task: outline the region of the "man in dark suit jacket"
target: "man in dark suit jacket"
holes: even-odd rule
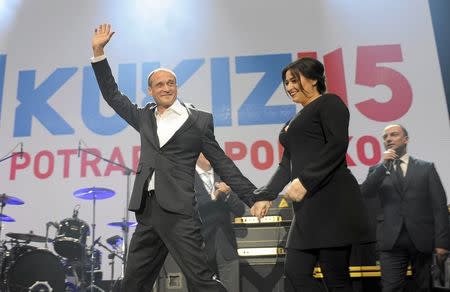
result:
[[[200,226],[194,193],[195,164],[199,153],[203,152],[219,175],[240,197],[249,206],[254,205],[253,191],[255,187],[239,170],[219,146],[214,136],[212,115],[186,106],[177,99],[176,75],[170,70],[161,68],[150,73],[148,80],[148,91],[156,103],[140,108],[135,105],[123,94],[119,91],[104,53],[104,48],[114,34],[109,24],[102,24],[95,31],[92,42],[94,56],[91,61],[103,97],[112,108],[140,134],[141,146],[141,153],[128,210],[135,211],[138,224],[131,240],[124,279],[122,285],[123,291],[130,292],[150,291],[169,251],[177,262],[192,288],[199,292],[224,291],[223,286],[208,265],[206,253],[203,249],[203,239],[200,232]]]
[[[230,187],[220,180],[219,176],[215,173],[208,160],[201,153],[197,161],[195,179],[195,195],[197,199],[200,217],[202,224],[201,230],[205,241],[205,249],[208,256],[208,260],[224,285],[229,292],[239,292],[239,259],[235,234],[231,222],[233,216],[242,216],[245,212],[245,206],[239,199],[236,194],[232,192]]]
[[[377,243],[380,254],[380,259],[383,291],[400,291],[405,287],[407,266],[411,262],[415,287],[415,291],[430,291],[430,277],[432,257],[432,253],[436,252],[437,256],[442,258],[446,256],[449,243],[449,226],[446,195],[433,163],[428,162],[411,157],[407,153],[407,145],[409,141],[407,130],[402,125],[390,125],[384,129],[383,139],[386,150],[383,154],[383,162],[370,168],[366,179],[361,186],[363,195],[368,196],[378,196],[381,204],[381,213],[377,218]]]

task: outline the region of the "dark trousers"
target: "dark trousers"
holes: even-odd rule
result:
[[[128,258],[124,279],[122,285],[122,292],[150,292],[169,251],[184,274],[190,286],[197,292],[226,291],[222,284],[218,280],[208,265],[206,254],[203,249],[204,245],[200,230],[200,222],[196,213],[191,216],[169,212],[160,207],[153,193],[150,197],[145,198],[144,209],[136,213],[138,224],[130,243]]]
[[[295,291],[320,292],[329,291],[350,292],[352,289],[349,273],[349,262],[351,246],[343,247],[316,249],[308,250],[288,249],[285,263],[286,285],[292,287]],[[324,277],[322,283],[313,277],[313,270],[318,262]]]
[[[419,252],[415,247],[405,227],[403,227],[395,244],[392,250],[380,252],[380,261],[382,277],[381,278],[383,292],[398,291],[403,291],[406,284],[406,276],[408,264],[411,263],[413,278],[413,291],[431,291],[431,283],[430,278],[432,258],[432,254]]]

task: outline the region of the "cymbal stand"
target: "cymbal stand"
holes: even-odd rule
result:
[[[94,156],[110,164],[118,166],[122,168],[127,178],[126,187],[126,195],[124,208],[124,213],[125,221],[128,222],[129,220],[129,213],[128,208],[130,196],[130,186],[131,174],[137,173],[132,169],[126,166],[121,164],[105,158],[98,154],[85,148],[81,148],[81,140],[79,141],[78,150],[79,152],[83,152]],[[124,234],[124,245],[122,265],[122,273],[124,273],[126,268],[126,263],[128,252],[128,246],[129,230],[128,226],[123,230]]]
[[[6,203],[5,202],[1,202],[0,205],[0,218],[1,218],[3,214],[3,210],[6,205]],[[1,239],[2,232],[3,226],[3,221],[0,221],[0,241]]]
[[[110,259],[110,261],[109,265],[111,266],[111,270],[110,291],[113,291],[115,285],[114,276],[114,274],[115,258],[116,254],[114,250],[109,256],[108,254],[108,259]]]
[[[22,161],[23,157],[23,153],[24,155],[23,148],[23,142],[19,142],[13,149],[13,150],[0,159],[0,163],[4,161],[12,158],[16,156],[19,156]],[[3,215],[3,209],[6,204],[5,202],[2,202],[0,207],[0,217],[2,217],[1,215]],[[0,241],[1,239],[2,229],[3,225],[3,221],[0,221]],[[18,152],[14,152],[14,151],[19,145],[20,147],[20,151]]]
[[[44,248],[47,249],[48,249],[48,245],[49,231],[50,223],[46,223],[46,230],[45,239]]]
[[[125,264],[125,260],[127,255],[127,243],[129,231],[128,218],[122,218],[122,224],[121,228],[123,236],[123,240],[122,244],[123,250],[123,254],[124,256],[123,261]],[[125,265],[123,265],[123,269],[122,273],[124,276],[125,270]]]
[[[100,287],[96,286],[94,282],[95,280],[94,272],[95,258],[94,248],[97,240],[95,240],[95,231],[96,225],[95,221],[96,217],[96,197],[94,194],[93,199],[93,212],[92,231],[92,244],[90,248],[91,252],[91,270],[90,272],[91,276],[90,281],[90,285],[86,288],[92,292],[94,292],[94,289],[105,292]]]
[[[57,232],[59,231],[59,225],[55,222],[50,221],[46,223],[46,227],[45,244],[45,249],[48,249],[49,235],[49,230],[50,226],[52,226],[56,228]]]

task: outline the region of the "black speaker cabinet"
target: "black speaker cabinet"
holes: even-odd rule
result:
[[[169,253],[159,275],[157,282],[152,292],[163,292],[167,291],[174,292],[188,292],[187,282],[185,277],[178,265]]]
[[[243,258],[240,259],[240,291],[251,292],[291,292],[295,291],[285,283],[284,270],[284,258],[251,258],[247,259]]]

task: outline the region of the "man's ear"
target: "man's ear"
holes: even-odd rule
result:
[[[146,89],[149,89],[147,91],[149,96],[153,96],[151,87],[150,86]]]

